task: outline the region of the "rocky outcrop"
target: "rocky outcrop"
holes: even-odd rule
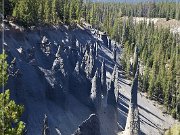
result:
[[[131,89],[131,96],[130,100],[129,109],[126,125],[124,133],[124,135],[140,135],[140,125],[139,112],[137,102],[137,98],[138,84],[138,80],[139,68],[137,67],[136,75],[135,76]]]
[[[101,83],[99,73],[97,68],[96,74],[95,72],[95,75],[92,80],[91,93],[90,97],[93,103],[95,108],[96,108],[96,110],[100,108],[101,106]]]
[[[105,97],[107,95],[107,91],[106,78],[106,72],[105,61],[103,60],[101,67],[101,85],[102,93]]]
[[[117,45],[115,44],[113,51],[113,58],[116,63],[117,60]]]
[[[111,39],[109,37],[108,42],[108,47],[110,51],[111,49],[111,45],[112,47],[111,43]]]
[[[117,105],[116,98],[114,90],[115,90],[114,86],[114,82],[112,81],[111,80],[110,89],[108,91],[107,100],[107,104],[110,105],[114,106],[115,108]]]
[[[100,123],[97,115],[93,114],[91,114],[89,118],[83,122],[82,123],[78,128],[73,135],[101,135],[100,132]]]
[[[43,121],[43,126],[42,135],[50,135],[50,133],[48,123],[47,116],[46,113]]]

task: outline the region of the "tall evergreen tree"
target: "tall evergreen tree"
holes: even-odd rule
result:
[[[49,0],[45,0],[44,12],[45,16],[44,14],[45,23],[53,22],[52,21],[51,10],[52,8],[51,1]]]
[[[22,105],[17,105],[14,101],[10,99],[10,90],[3,91],[5,92],[0,93],[0,113],[0,134],[16,135],[20,135],[24,133],[25,124],[21,121],[20,122],[20,118],[23,112],[23,108],[24,109]],[[4,87],[8,79],[8,75],[7,71],[8,65],[6,61],[6,56],[3,52],[3,54],[0,54],[0,88]]]
[[[52,11],[51,15],[52,13],[52,22],[56,24],[56,22],[57,24],[59,20],[58,15],[58,7],[59,9],[58,4],[58,0],[53,0],[52,3],[52,8],[51,13]]]

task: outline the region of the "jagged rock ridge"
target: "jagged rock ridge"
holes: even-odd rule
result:
[[[18,103],[23,103],[25,106],[25,112],[22,119],[27,123],[27,134],[32,135],[41,134],[42,132],[44,114],[47,114],[48,122],[48,131],[51,134],[59,134],[68,135],[73,133],[84,120],[92,114],[95,113],[99,120],[100,133],[104,135],[113,135],[124,130],[122,126],[125,126],[119,117],[125,116],[118,110],[122,109],[119,104],[120,95],[119,90],[119,65],[117,59],[119,50],[116,44],[103,35],[103,39],[96,35],[90,34],[85,30],[79,28],[69,31],[64,26],[60,29],[43,29],[40,33],[39,31],[21,32],[9,31],[5,32],[5,41],[7,45],[6,52],[8,55],[8,62],[9,62],[16,58],[15,62],[12,62],[9,70],[11,74],[9,79],[8,86],[11,90],[12,96],[16,101]],[[122,128],[118,127],[120,124]],[[134,112],[138,112],[135,109]]]

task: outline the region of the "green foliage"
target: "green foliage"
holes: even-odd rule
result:
[[[153,99],[158,101],[166,106],[170,114],[173,109],[173,114],[176,114],[176,118],[180,118],[180,111],[179,106],[180,98],[178,98],[180,94],[179,89],[180,80],[179,76],[180,70],[179,68],[180,64],[180,46],[178,45],[179,35],[174,35],[171,33],[169,28],[156,28],[153,23],[149,23],[148,26],[146,21],[135,24],[132,23],[132,17],[128,17],[125,21],[120,19],[114,18],[110,18],[115,22],[111,25],[107,25],[106,18],[104,23],[103,23],[106,27],[110,27],[112,29],[112,33],[110,33],[111,37],[120,43],[122,43],[124,50],[121,59],[122,65],[125,71],[129,74],[129,71],[133,71],[137,64],[130,64],[130,60],[133,56],[134,50],[134,45],[138,43],[139,53],[139,58],[141,62],[142,66],[145,66],[144,70],[141,76],[141,83],[140,81],[141,90],[147,92],[150,99]],[[170,14],[170,17],[173,16],[174,13],[167,13]],[[138,61],[134,55],[134,61]],[[117,12],[114,16],[117,17]],[[122,11],[123,14],[123,8]],[[104,17],[107,17],[108,15]]]
[[[76,20],[80,21],[81,16],[82,18],[82,14],[81,10],[83,6],[83,0],[40,0],[36,1],[32,0],[7,0],[6,3],[5,8],[7,13],[4,15],[11,15],[17,18],[18,22],[25,26],[48,24],[57,24],[60,22],[68,23],[68,25],[72,21]]]
[[[125,65],[129,64],[129,57],[131,57],[134,51],[133,47],[132,42],[138,43],[140,51],[139,52],[140,57],[142,64],[142,65],[146,65],[141,77],[141,87],[142,91],[144,91],[148,92],[149,99],[150,98],[159,101],[159,102],[164,104],[167,108],[167,109],[174,117],[179,118],[180,114],[179,107],[178,103],[180,102],[179,95],[179,84],[180,80],[179,75],[180,72],[178,66],[179,68],[180,63],[178,59],[180,58],[180,48],[177,42],[175,41],[180,37],[177,35],[173,35],[171,34],[169,29],[158,28],[154,28],[153,24],[148,26],[143,23],[133,25],[132,24],[130,29],[130,25],[125,25],[128,30],[127,37],[129,37],[125,39],[123,59],[127,63],[123,65]],[[132,28],[135,33],[133,35],[132,30]],[[133,36],[134,37],[136,38],[132,40]]]
[[[9,15],[13,15],[13,16],[18,18],[23,24],[28,26],[33,25],[40,23],[46,23],[50,24],[53,23],[57,23],[59,20],[66,23],[69,23],[74,20],[78,20],[79,21],[82,16],[85,20],[89,22],[95,27],[106,30],[111,36],[113,31],[112,29],[116,22],[115,20],[123,16],[150,17],[162,17],[168,20],[172,18],[180,20],[180,12],[179,8],[179,3],[171,2],[162,2],[136,3],[130,4],[132,3],[98,3],[100,2],[95,3],[89,2],[83,3],[83,0],[40,0],[36,1],[32,0],[5,0],[5,16]]]
[[[25,127],[25,124],[21,121],[19,120],[22,114],[23,110],[23,106],[17,105],[16,104],[13,100],[10,100],[10,91],[8,90],[6,90],[5,93],[1,93],[0,96],[0,101],[4,101],[0,103],[0,134],[2,133],[10,135],[22,135]]]
[[[174,124],[176,125],[173,125],[170,129],[165,132],[165,135],[180,135],[180,125],[178,124]]]
[[[58,7],[59,9],[58,4],[58,0],[53,0],[52,3],[52,22],[56,24],[56,22],[57,24],[59,20],[58,15]]]
[[[3,53],[4,54],[0,54],[0,87],[4,86],[6,84],[8,77],[7,71],[7,67],[8,65],[6,61],[5,61],[7,56]]]
[[[172,109],[171,114],[173,118],[176,118],[176,110],[174,109]]]
[[[19,105],[15,105],[17,104],[12,100],[10,98],[10,91],[8,90],[4,91],[6,92],[0,93],[0,128],[0,135],[6,134],[7,135],[22,135],[24,131],[25,125],[22,121],[19,120],[22,114],[23,110],[23,106]],[[0,87],[4,87],[5,83],[6,83],[8,78],[7,71],[7,65],[8,67],[6,60],[6,56],[3,52],[3,54],[0,54]]]
[[[47,23],[51,23],[52,21],[51,9],[51,5],[52,6],[50,1],[48,0],[45,1],[44,10],[44,22]]]
[[[16,17],[22,21],[25,26],[30,25],[32,25],[36,23],[37,19],[37,15],[38,11],[37,2],[33,0],[19,0],[16,4],[14,10],[13,8],[13,13],[12,15]]]

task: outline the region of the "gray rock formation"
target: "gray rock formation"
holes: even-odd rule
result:
[[[98,56],[98,43],[96,41],[94,49],[96,59]]]
[[[92,45],[90,49],[90,50],[86,64],[85,71],[87,75],[88,78],[91,78],[93,74],[93,70],[95,58],[93,54],[93,50]]]
[[[57,59],[59,56],[60,58],[60,51],[63,49],[61,45],[59,45],[58,49],[55,55]]]
[[[108,91],[107,100],[107,104],[110,105],[111,105],[115,107],[117,106],[117,102],[115,94],[114,90],[115,91],[114,83],[115,82],[111,81],[109,90]]]
[[[111,47],[111,39],[109,37],[108,42],[108,46],[109,50],[113,49]]]
[[[18,77],[16,76],[20,74],[18,67],[17,69],[16,61],[16,58],[14,58],[11,62],[10,66],[8,68],[8,72],[9,76]]]
[[[47,56],[49,56],[51,53],[51,42],[49,42],[48,38],[45,36],[43,36],[41,43],[41,49],[43,53]]]
[[[89,118],[83,122],[82,123],[78,128],[73,135],[101,135],[100,132],[100,123],[97,115],[93,114],[91,114]]]
[[[117,45],[115,43],[113,51],[113,57],[115,58],[113,58],[116,63],[117,57]]]
[[[45,113],[45,116],[43,122],[43,126],[42,135],[50,135],[50,133],[48,125],[47,115]]]
[[[59,129],[57,128],[55,128],[55,130],[57,134],[58,135],[62,135]]]
[[[90,106],[88,105],[93,106],[91,105],[93,104],[89,103],[90,97],[89,98],[91,88],[91,84],[90,80],[86,78],[86,74],[85,76],[84,71],[80,67],[79,60],[76,64],[76,66],[72,74],[69,79],[69,85],[70,83],[69,87],[71,94],[72,94],[80,101],[84,104]]]
[[[119,92],[118,87],[118,69],[117,65],[115,65],[113,71],[111,78],[111,81],[115,82],[114,83],[114,92],[116,100],[117,102],[118,96],[118,90]]]
[[[136,73],[131,89],[131,95],[129,107],[128,117],[127,118],[126,125],[124,133],[124,135],[140,135],[140,123],[139,114],[137,102],[137,98],[138,84],[138,76],[139,72],[138,69],[139,71],[138,67]]]
[[[92,80],[91,94],[90,97],[93,103],[96,110],[100,108],[101,106],[101,83],[98,68]]]
[[[101,38],[103,41],[105,46],[108,47],[108,41],[106,32],[105,32],[101,34]]]
[[[107,90],[106,77],[106,70],[105,61],[103,60],[101,67],[101,87],[102,93],[105,97],[107,94]]]
[[[118,92],[118,76],[117,65],[115,65],[113,71],[111,78],[111,80],[108,92],[107,100],[107,104],[111,105],[116,107],[117,106]]]
[[[77,61],[74,71],[75,74],[79,75],[80,73],[80,65],[79,61]]]

